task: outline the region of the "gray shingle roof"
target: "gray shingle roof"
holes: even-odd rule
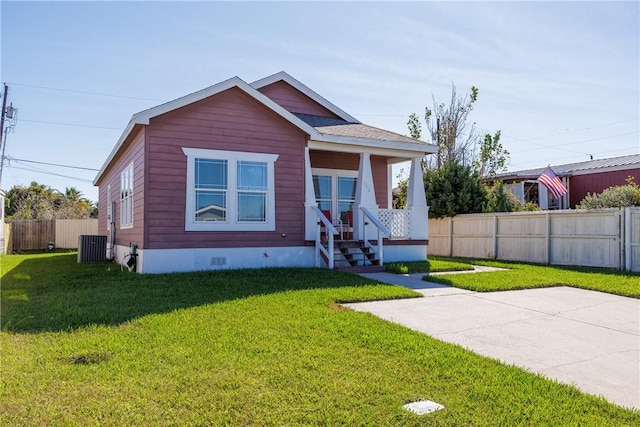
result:
[[[348,137],[372,139],[377,140],[416,144],[428,144],[428,143],[389,131],[360,123],[352,123],[341,119],[311,115],[298,113],[293,114],[323,134]]]
[[[629,155],[602,159],[597,159],[561,165],[550,165],[557,176],[571,176],[573,172],[589,170],[594,170],[622,166],[635,166],[640,167],[640,154]],[[509,178],[529,178],[533,177],[537,178],[546,168],[546,167],[507,172],[496,175],[496,178],[508,179]]]

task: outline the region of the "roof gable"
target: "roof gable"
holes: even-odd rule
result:
[[[303,84],[284,72],[280,72],[255,82],[250,85],[237,76],[200,90],[133,115],[111,152],[103,164],[94,181],[95,186],[98,182],[136,127],[149,125],[152,118],[186,106],[202,100],[232,88],[237,88],[268,108],[309,135],[310,139],[325,143],[353,145],[367,147],[387,148],[405,151],[428,153],[437,152],[437,147],[423,141],[415,140],[390,132],[366,126]],[[310,124],[308,120],[289,111],[258,90],[281,80],[338,117],[336,120],[355,126],[339,128],[332,126]]]
[[[322,107],[332,113],[339,118],[352,123],[360,123],[357,119],[347,113],[308,87],[285,72],[280,72],[251,83],[251,86],[258,90],[264,89],[279,82],[283,82],[300,93],[309,98]],[[295,113],[302,113],[320,115],[306,111],[291,111]]]
[[[136,126],[149,124],[152,118],[189,105],[235,87],[241,90],[281,116],[312,137],[319,135],[316,130],[255,89],[238,77],[236,76],[219,83],[168,102],[134,114],[124,130],[114,148],[109,155],[94,180],[94,186],[98,182],[105,170],[124,144],[128,137]]]

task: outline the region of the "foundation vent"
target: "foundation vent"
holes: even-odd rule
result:
[[[212,266],[222,266],[226,265],[227,259],[226,257],[211,257],[210,264]]]

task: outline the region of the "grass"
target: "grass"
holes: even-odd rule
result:
[[[451,275],[425,276],[424,280],[475,291],[485,292],[536,288],[556,286],[568,286],[598,291],[635,298],[640,298],[640,274],[600,268],[555,266],[514,262],[458,258],[443,258],[437,257],[436,261],[451,261],[471,265],[479,265],[509,269],[505,271],[498,271],[482,273]]]
[[[395,262],[386,264],[386,271],[393,273],[400,274],[424,273],[433,272],[462,271],[473,270],[473,266],[467,262],[463,262],[442,258],[431,258],[428,260],[423,261]]]
[[[77,265],[74,253],[1,257],[2,283],[0,414],[3,426],[26,425],[69,426],[102,425],[584,425],[639,425],[640,412],[627,410],[563,385],[368,315],[343,309],[340,302],[417,296],[409,289],[375,283],[357,275],[318,269],[275,269],[137,276],[106,265]],[[443,404],[447,408],[421,418],[402,409],[403,404],[423,397]]]

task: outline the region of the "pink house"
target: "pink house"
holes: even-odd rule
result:
[[[108,256],[121,264],[135,258],[137,272],[153,273],[230,268],[280,267],[377,268],[390,261],[426,259],[428,242],[427,205],[422,180],[420,162],[426,155],[437,151],[434,145],[363,124],[288,74],[281,72],[249,84],[236,77],[134,115],[93,182],[99,189],[99,229],[108,239]],[[411,169],[407,207],[401,210],[391,209],[393,163],[411,161]]]

